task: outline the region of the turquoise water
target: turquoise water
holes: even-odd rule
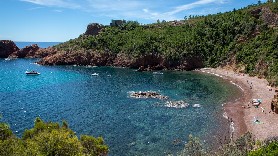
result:
[[[56,45],[62,42],[15,42],[15,43],[19,48],[23,48],[27,46],[29,46],[33,44],[37,44],[40,48],[47,48],[47,47]]]
[[[200,137],[208,143],[213,140],[214,136],[219,134],[220,129],[224,131],[229,125],[222,116],[222,105],[229,98],[236,97],[238,90],[236,87],[217,77],[202,74],[195,72],[182,72],[168,71],[161,75],[154,75],[150,72],[137,72],[131,69],[100,67],[95,68],[67,66],[41,66],[32,63],[37,60],[31,59],[19,59],[7,61],[0,58],[0,112],[3,116],[2,121],[9,123],[13,131],[18,135],[22,134],[25,128],[32,128],[34,119],[39,116],[46,121],[58,121],[67,120],[71,128],[78,134],[87,134],[97,136],[103,136],[110,149],[109,155],[165,155],[169,153],[174,154],[183,149],[189,134]],[[164,95],[169,96],[170,100],[183,100],[192,105],[184,109],[168,108],[164,106],[166,101],[155,99],[135,99],[129,97],[129,92],[134,91],[150,91],[148,90],[157,91]],[[24,72],[27,70],[36,70],[42,74],[38,76],[26,76]],[[193,108],[192,104],[201,104],[201,108]],[[92,76],[91,73],[99,73],[99,76]]]

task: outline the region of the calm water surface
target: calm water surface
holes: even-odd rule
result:
[[[150,72],[138,72],[128,69],[101,67],[93,68],[66,66],[41,66],[32,63],[37,60],[31,59],[20,59],[7,61],[0,58],[0,112],[3,116],[2,121],[8,122],[15,133],[20,136],[24,130],[33,126],[33,122],[36,117],[40,117],[46,121],[53,121],[60,122],[64,119],[67,120],[71,128],[79,134],[87,134],[95,136],[103,136],[110,149],[109,155],[165,155],[169,153],[176,153],[183,149],[189,134],[202,138],[202,140],[210,138],[218,131],[224,127],[228,127],[228,124],[222,116],[222,104],[237,94],[238,89],[234,86],[217,77],[202,74],[194,72],[182,72],[168,71],[161,75],[154,75]],[[166,108],[164,105],[166,101],[155,99],[134,99],[129,97],[129,91],[148,91],[150,90],[159,92],[171,98],[168,100],[183,100],[191,104],[187,109]],[[26,76],[24,72],[27,70],[36,70],[42,74],[38,76]],[[192,104],[201,104],[202,108],[193,108]],[[99,76],[92,76],[91,73],[99,73]]]
[[[18,47],[19,48],[23,48],[27,46],[29,46],[33,44],[37,44],[40,48],[47,48],[51,46],[57,45],[58,44],[62,42],[15,42],[15,43]]]

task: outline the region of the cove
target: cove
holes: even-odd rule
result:
[[[46,121],[52,121],[59,122],[63,120],[67,120],[71,128],[78,134],[87,134],[95,136],[102,136],[108,145],[110,150],[109,155],[165,155],[170,153],[175,154],[183,149],[189,134],[200,137],[203,143],[211,143],[215,135],[219,135],[219,130],[226,131],[230,124],[222,117],[223,113],[223,108],[222,104],[239,96],[238,88],[222,79],[211,75],[207,75],[195,72],[163,71],[163,74],[155,75],[151,72],[137,72],[131,69],[102,67],[46,66],[41,66],[33,63],[35,59],[18,59],[7,61],[1,58],[0,63],[0,112],[3,116],[2,121],[9,123],[12,129],[16,134],[21,135],[24,129],[33,127],[33,122],[36,117],[40,117]],[[155,91],[170,98],[166,100],[156,99],[138,99],[128,96],[131,91]],[[167,100],[174,101],[182,100],[190,104],[189,107],[180,109],[164,107]],[[25,76],[25,70],[36,70],[42,74],[38,76]],[[200,104],[201,108],[195,108],[191,106],[194,104]],[[92,76],[93,73],[98,73],[98,76]]]

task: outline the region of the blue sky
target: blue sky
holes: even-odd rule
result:
[[[256,4],[259,0],[0,0],[0,17],[1,21],[0,26],[0,40],[7,39],[17,41],[30,41],[43,42],[56,41],[61,42],[78,37],[81,34],[85,32],[86,28],[89,23],[100,23],[106,25],[110,23],[111,19],[118,19],[135,20],[142,24],[146,24],[155,22],[159,19],[168,21],[177,19],[178,20],[182,19],[186,16],[193,15],[202,15],[218,13],[232,10],[234,8],[238,9],[246,6],[250,4]],[[266,0],[262,0],[264,3]]]

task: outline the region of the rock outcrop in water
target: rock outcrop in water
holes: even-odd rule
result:
[[[190,105],[182,100],[178,101],[167,101],[165,105],[165,107],[174,108],[186,108]]]
[[[0,40],[0,58],[6,58],[14,52],[19,50],[19,49],[13,41],[9,40]]]
[[[53,54],[57,53],[57,49],[53,48],[54,47],[45,48],[41,48],[36,44],[30,45],[25,47],[21,49],[19,49],[13,41],[9,40],[0,40],[0,58],[8,58],[6,57],[13,58],[43,58],[49,55],[53,55]]]
[[[32,44],[34,45],[26,46],[26,47],[14,52],[13,52],[11,56],[14,57],[21,58],[30,57],[34,57],[37,51],[40,49],[37,44]]]
[[[57,51],[56,49],[51,47],[47,48],[41,48],[36,44],[32,44],[34,45],[27,46],[23,48],[12,53],[9,57],[16,58],[43,58],[49,55],[52,55],[58,52]]]

